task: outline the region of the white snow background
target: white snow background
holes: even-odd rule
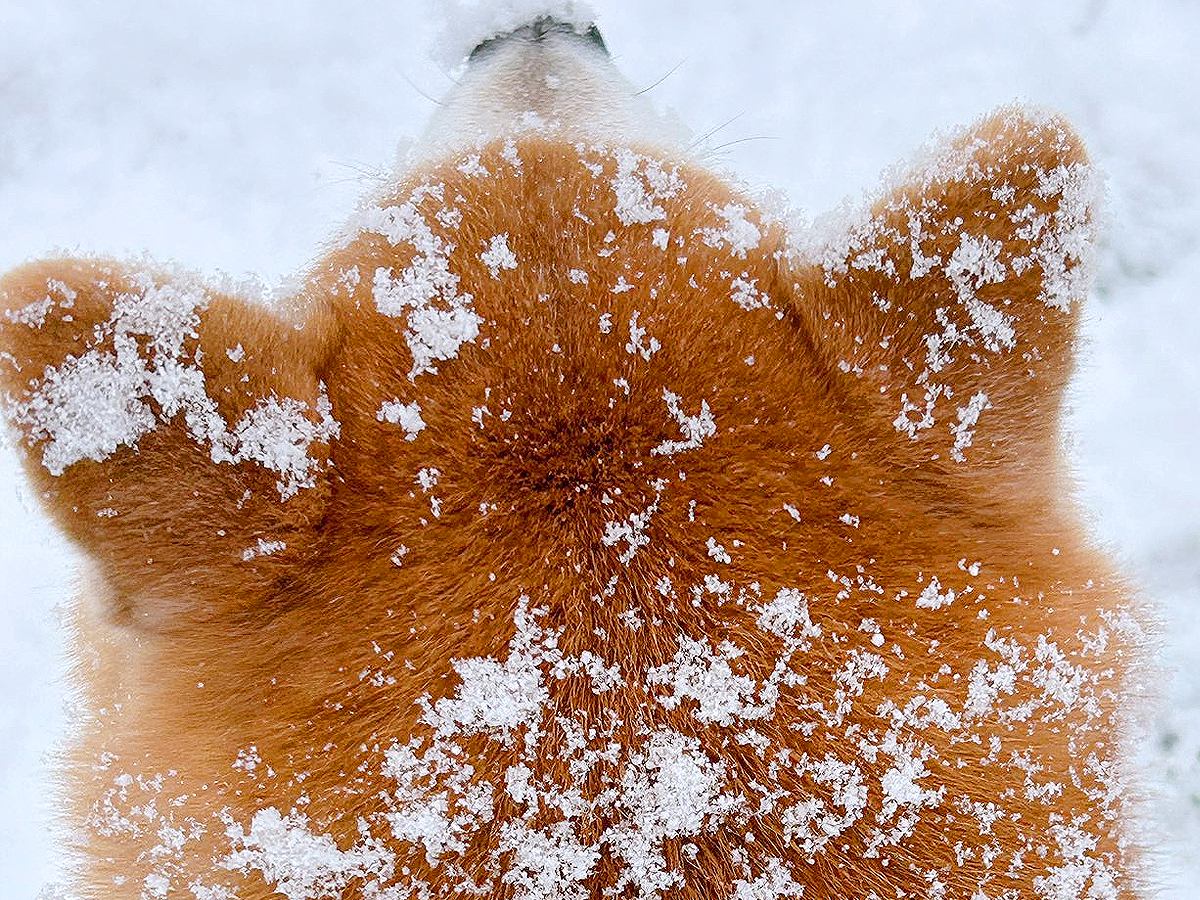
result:
[[[692,129],[714,162],[756,187],[780,187],[792,203],[815,215],[870,186],[883,168],[909,155],[935,130],[969,122],[996,106],[1018,98],[1063,111],[1074,121],[1109,178],[1111,218],[1087,328],[1088,344],[1072,398],[1073,447],[1091,525],[1163,610],[1164,703],[1143,762],[1163,791],[1154,808],[1166,868],[1177,870],[1163,897],[1200,898],[1200,464],[1200,102],[1200,4],[1186,0],[1075,0],[963,3],[952,0],[861,0],[837,4],[702,0],[594,0],[604,34],[622,71]],[[198,269],[257,274],[276,284],[300,271],[422,124],[452,80],[430,59],[441,17],[432,1],[212,0],[0,0],[0,270],[60,248],[177,260]],[[46,760],[67,721],[63,645],[55,608],[71,593],[73,553],[50,528],[21,484],[10,449],[0,450],[0,898],[31,898],[55,873],[47,822],[52,804]]]

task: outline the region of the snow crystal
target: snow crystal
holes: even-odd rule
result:
[[[666,218],[666,213],[659,201],[674,198],[686,186],[675,170],[667,172],[659,162],[639,155],[628,149],[622,148],[614,152],[618,170],[611,184],[616,198],[615,212],[622,225],[646,224]]]
[[[1006,277],[1006,268],[1000,258],[1003,245],[1000,241],[986,237],[975,238],[965,232],[960,235],[960,241],[945,268],[945,275],[958,294],[960,301],[964,303],[975,297],[979,288],[1003,282]]]
[[[999,311],[994,307],[975,298],[971,298],[963,303],[970,319],[971,325],[982,341],[986,349],[992,352],[1011,349],[1015,346],[1016,336],[1012,317]]]
[[[732,559],[725,547],[719,544],[713,537],[708,537],[706,544],[707,552],[709,557],[723,564],[728,564],[732,562]]]
[[[735,303],[743,309],[749,311],[758,309],[770,307],[770,297],[758,290],[758,280],[754,278],[747,279],[739,277],[731,280],[731,296]]]
[[[774,599],[760,608],[757,623],[760,628],[796,644],[802,649],[810,648],[812,639],[821,637],[822,629],[811,620],[806,597],[799,590],[784,588],[778,591]]]
[[[438,483],[441,473],[437,468],[427,467],[419,470],[416,481],[425,493],[431,491]]]
[[[415,206],[426,195],[436,195],[440,188],[423,184],[403,205],[361,212],[354,223],[360,231],[370,231],[383,235],[393,244],[408,243],[416,252],[410,265],[400,274],[379,266],[374,275],[373,296],[376,307],[383,315],[399,318],[407,316],[406,338],[413,358],[410,380],[423,373],[436,373],[434,362],[455,358],[462,345],[475,341],[483,321],[474,311],[472,295],[458,292],[460,278],[450,270],[449,259],[454,247],[436,235]],[[437,300],[442,306],[431,305]]]
[[[665,840],[697,834],[709,823],[718,823],[740,804],[738,799],[720,794],[726,778],[723,764],[706,757],[697,740],[666,729],[659,729],[653,733],[647,745],[630,757],[624,769],[621,782],[621,806],[625,814],[620,822],[606,830],[603,838],[613,853],[624,861],[625,868],[612,892],[618,894],[632,887],[640,900],[657,900],[663,892],[683,882],[681,875],[668,867],[663,846]]]
[[[725,221],[724,227],[718,228],[709,227],[700,229],[697,233],[708,246],[716,248],[727,247],[734,256],[740,259],[745,259],[747,252],[757,248],[763,236],[757,225],[745,218],[749,210],[741,204],[730,203],[720,207],[713,207],[714,211]]]
[[[446,853],[463,853],[466,848],[465,838],[494,816],[494,798],[489,785],[471,785],[474,769],[457,758],[457,745],[437,740],[420,755],[421,741],[415,738],[406,745],[397,744],[386,751],[382,774],[395,780],[395,789],[385,796],[389,807],[386,819],[394,839],[423,846],[428,863],[435,866]]]
[[[253,461],[281,476],[277,484],[281,497],[286,500],[302,489],[313,487],[320,463],[309,455],[309,448],[316,443],[327,444],[340,434],[340,426],[334,418],[325,385],[321,384],[315,411],[320,419],[313,421],[308,404],[290,397],[280,398],[273,395],[259,401],[238,420],[227,439],[213,447],[212,458],[218,462],[234,462]]]
[[[456,166],[457,170],[467,176],[472,178],[481,177],[488,177],[491,173],[482,165],[480,154],[476,153],[470,155],[462,162]]]
[[[729,647],[722,647],[720,654],[714,653],[706,641],[681,637],[675,657],[666,665],[649,669],[646,678],[648,686],[665,685],[671,688],[672,694],[657,698],[665,708],[674,709],[685,699],[696,700],[695,717],[702,722],[729,726],[736,720],[764,718],[771,710],[767,707],[754,705],[752,701],[757,685],[753,678],[735,674],[729,662],[740,654]]]
[[[502,269],[512,270],[517,268],[518,264],[517,258],[508,245],[508,233],[496,234],[491,238],[487,249],[480,256],[481,261],[489,268],[492,278],[498,278]]]
[[[955,592],[948,588],[942,593],[941,584],[935,575],[921,592],[916,601],[916,607],[921,608],[935,610],[948,606],[953,602],[956,596]]]
[[[341,892],[355,880],[372,876],[389,877],[394,861],[387,851],[368,842],[351,850],[342,851],[328,834],[313,834],[305,815],[294,812],[284,817],[275,807],[258,811],[254,816],[248,833],[237,823],[229,823],[227,834],[237,849],[220,862],[225,868],[246,873],[256,870],[275,891],[290,900],[318,900]]]
[[[441,699],[426,712],[424,720],[444,735],[495,730],[508,734],[521,725],[532,727],[540,721],[542,706],[549,698],[539,670],[530,657],[513,652],[504,663],[485,658],[457,659],[452,665],[462,681],[453,698]]]
[[[248,548],[243,551],[242,558],[245,561],[250,561],[257,557],[268,556],[281,552],[287,549],[287,542],[279,541],[268,541],[259,537],[256,546]]]
[[[1097,843],[1096,838],[1076,825],[1059,823],[1052,826],[1051,831],[1062,860],[1061,864],[1053,867],[1048,875],[1035,877],[1034,885],[1040,897],[1050,900],[1071,900],[1082,897],[1092,900],[1117,900],[1124,893],[1117,886],[1122,880],[1116,871],[1106,862],[1094,855]]]
[[[409,330],[406,335],[414,361],[410,379],[422,372],[436,373],[433,362],[454,359],[463,344],[473,342],[478,335],[482,320],[471,308],[457,307],[449,311],[427,308],[413,310],[408,319]]]
[[[830,802],[826,803],[815,797],[804,800],[784,809],[780,818],[786,840],[796,843],[810,858],[832,840],[854,825],[862,816],[866,808],[867,788],[862,771],[857,765],[827,755],[818,761],[805,756],[796,769],[811,777],[816,783],[831,788]]]
[[[1013,666],[1003,662],[994,669],[989,668],[985,661],[980,660],[971,671],[968,682],[968,693],[963,712],[969,717],[983,717],[992,711],[1001,694],[1010,695],[1015,691],[1017,683],[1017,673]]]
[[[620,561],[627,566],[638,550],[649,543],[649,538],[645,533],[653,514],[659,509],[656,503],[639,512],[632,512],[624,521],[610,521],[606,523],[605,531],[602,537],[602,543],[606,546],[613,546],[623,542],[627,546],[619,555]]]
[[[47,279],[46,284],[46,294],[42,298],[17,309],[5,310],[4,317],[11,323],[24,325],[34,328],[41,328],[44,324],[47,316],[53,308],[72,309],[78,293],[58,279]]]
[[[485,731],[499,732],[507,739],[520,725],[535,729],[541,719],[542,709],[549,697],[539,665],[540,661],[536,648],[541,632],[528,608],[527,598],[522,598],[516,613],[516,633],[510,643],[508,657],[503,663],[491,658],[468,658],[453,661],[453,667],[461,681],[453,697],[426,704],[423,720],[435,728],[440,735],[472,734]]]
[[[897,745],[894,750],[894,763],[883,775],[880,780],[883,799],[882,817],[886,820],[896,814],[900,807],[908,806],[918,808],[939,805],[944,795],[945,787],[932,790],[922,787],[919,782],[930,774],[924,764],[924,760],[907,752],[904,748]]]
[[[639,312],[633,311],[629,323],[629,340],[625,346],[626,352],[632,355],[640,355],[644,361],[648,361],[661,347],[660,341],[651,336],[646,344],[641,343],[647,334],[647,330],[638,324]]]
[[[398,400],[383,402],[376,414],[377,421],[399,425],[406,433],[406,441],[415,441],[419,433],[427,427],[421,415],[421,408],[418,402],[405,404]]]
[[[964,462],[966,458],[964,451],[972,445],[974,438],[974,429],[982,412],[990,407],[987,394],[983,392],[978,392],[969,399],[967,406],[958,408],[957,413],[958,423],[950,425],[950,429],[954,436],[954,444],[950,451],[951,458],[957,462]]]
[[[1012,215],[1012,220],[1022,225],[1017,232],[1018,237],[1036,242],[1030,257],[1042,269],[1042,290],[1039,298],[1046,306],[1066,311],[1073,301],[1084,297],[1091,282],[1095,253],[1095,210],[1101,203],[1102,179],[1092,167],[1084,163],[1076,163],[1069,166],[1060,166],[1040,174],[1036,191],[1043,200],[1059,199],[1056,208],[1049,218],[1021,210]]]
[[[706,401],[702,399],[699,414],[689,417],[682,408],[680,397],[664,387],[663,397],[670,413],[680,427],[684,440],[666,440],[651,450],[651,455],[665,455],[672,456],[677,453],[698,449],[703,445],[704,440],[715,435],[717,430],[715,419]]]
[[[618,277],[617,283],[611,288],[611,292],[618,295],[624,293],[634,290],[635,286],[627,281],[623,275]]]
[[[44,441],[42,463],[51,474],[59,476],[70,466],[84,459],[105,460],[121,446],[136,446],[138,439],[156,429],[156,418],[146,399],[148,374],[143,366],[113,354],[90,351],[79,357],[69,357],[58,367],[48,369],[28,400],[16,406],[12,414],[13,420],[25,428],[31,441]],[[128,354],[133,342],[120,345]]]
[[[511,138],[506,140],[502,148],[501,155],[516,171],[521,172],[523,169],[523,164],[518,151],[515,141]]]
[[[803,896],[804,887],[795,881],[790,870],[780,859],[773,857],[768,860],[766,871],[751,881],[738,878],[734,883],[734,892],[731,900],[783,900],[783,898],[799,898]]]
[[[591,894],[587,882],[600,858],[600,851],[595,845],[583,845],[575,835],[570,822],[559,822],[539,830],[533,830],[525,822],[519,820],[506,823],[500,832],[500,852],[512,852],[512,857],[503,874],[502,881],[513,886],[516,900],[586,900]]]

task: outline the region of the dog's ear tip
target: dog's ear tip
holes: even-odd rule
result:
[[[63,256],[38,259],[26,262],[0,274],[0,354],[6,354],[8,363],[51,363],[51,359],[40,359],[42,351],[50,349],[50,345],[79,340],[90,316],[97,312],[94,306],[107,304],[107,299],[99,296],[120,273],[113,262],[97,258]]]
[[[40,257],[27,260],[0,273],[0,297],[12,294],[18,294],[31,290],[37,291],[42,289],[46,280],[61,280],[65,282],[87,282],[117,274],[118,266],[114,261],[98,256],[74,256],[65,254]]]
[[[1060,112],[1046,107],[1015,104],[997,109],[966,132],[960,140],[974,144],[981,149],[982,156],[1010,169],[1025,168],[1029,173],[1038,174],[1062,168],[1085,167],[1091,171],[1093,165],[1085,139],[1070,117]]]

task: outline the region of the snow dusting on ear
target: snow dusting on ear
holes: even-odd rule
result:
[[[78,294],[59,279],[49,279],[46,284],[46,292],[44,296],[17,309],[5,311],[4,317],[8,322],[23,324],[36,329],[43,326],[50,311],[57,307],[65,310],[73,308]]]
[[[42,463],[52,475],[59,476],[82,460],[105,461],[121,447],[136,448],[140,439],[180,416],[191,438],[209,449],[213,462],[229,464],[253,462],[279,475],[278,489],[283,500],[314,484],[320,463],[308,453],[313,444],[328,444],[339,432],[323,387],[315,406],[291,397],[266,396],[231,426],[207,392],[200,351],[194,347],[202,317],[209,303],[205,287],[191,283],[161,283],[145,273],[134,277],[134,290],[116,296],[108,320],[97,325],[86,350],[48,368],[31,382],[25,398],[8,398],[7,415],[32,445],[40,445]],[[64,287],[59,290],[65,300],[74,301],[75,292]]]
[[[958,422],[940,409],[954,395],[953,372],[967,368],[983,372],[1018,354],[1032,379],[1043,352],[1031,330],[1084,298],[1090,284],[1102,180],[1080,152],[1077,139],[1059,119],[1010,109],[982,125],[931,148],[914,169],[895,170],[885,191],[869,205],[831,214],[813,230],[793,234],[793,250],[799,265],[817,267],[829,288],[869,291],[885,341],[904,328],[925,326],[918,353],[908,350],[892,367],[911,369],[914,378],[892,378],[908,389],[899,391],[893,427],[914,441],[938,425],[952,437],[951,460],[965,463],[981,411],[994,407],[977,384],[969,401],[954,402]],[[867,366],[843,360],[843,371],[860,377]],[[928,309],[914,307],[914,296],[929,304]]]
[[[577,33],[584,34],[597,20],[590,5],[582,0],[447,0],[438,7],[444,17],[442,32],[435,51],[435,60],[451,71],[462,64],[476,47],[488,40],[512,32],[541,18],[548,17],[573,27]]]
[[[189,427],[196,439],[207,440],[224,430],[214,404],[203,391],[203,374],[185,361],[185,340],[195,337],[207,299],[199,288],[158,285],[147,276],[140,277],[139,294],[118,297],[108,322],[101,326],[99,337],[112,337],[112,350],[91,349],[47,370],[33,384],[27,399],[13,403],[9,415],[31,442],[42,444],[42,463],[56,477],[84,458],[102,462],[122,446],[131,447],[158,426],[158,418],[150,403],[157,400],[166,419],[187,406]],[[139,338],[151,341],[145,355]]]

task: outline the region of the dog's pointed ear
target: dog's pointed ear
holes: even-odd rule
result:
[[[327,494],[329,450],[338,429],[315,371],[318,336],[253,304],[187,280],[131,270],[103,261],[61,260],[26,265],[0,280],[0,386],[5,414],[41,501],[60,525],[95,560],[126,611],[146,622],[165,621],[178,611],[208,614],[193,601],[222,596],[249,603],[290,563],[307,552]]]
[[[898,437],[897,452],[919,464],[933,460],[963,473],[985,472],[1002,465],[1052,472],[1063,390],[1072,370],[1079,301],[1087,294],[1098,181],[1075,134],[1059,119],[1009,108],[937,148],[864,211],[818,231],[824,235],[796,246],[791,261],[794,309],[827,365],[858,386],[847,391],[859,409]]]

